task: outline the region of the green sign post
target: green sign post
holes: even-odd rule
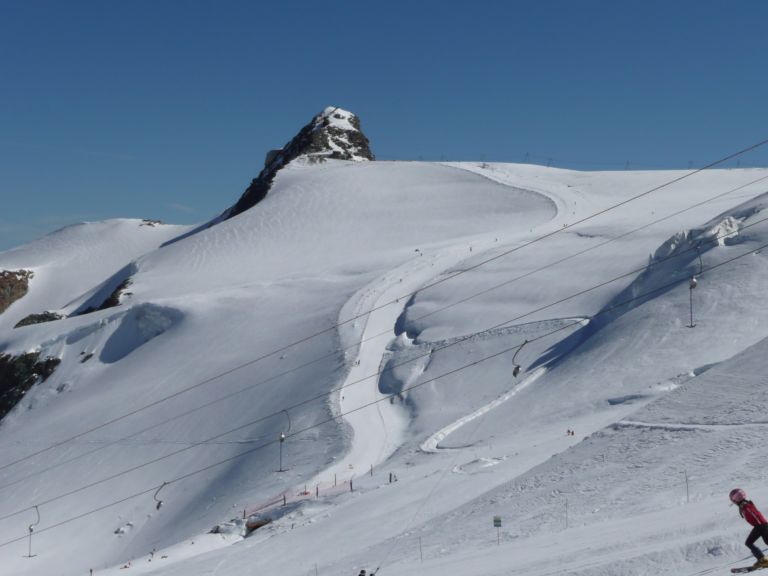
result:
[[[500,543],[500,529],[502,524],[500,516],[497,515],[493,517],[493,524],[497,529],[497,545],[501,544]]]

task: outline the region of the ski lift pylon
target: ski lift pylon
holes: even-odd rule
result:
[[[38,506],[34,505],[33,507],[35,511],[36,515],[36,521],[28,526],[29,537],[28,554],[24,557],[31,558],[37,555],[32,555],[32,536],[34,531],[34,527],[40,523],[40,515]]]

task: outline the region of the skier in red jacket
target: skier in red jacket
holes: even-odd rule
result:
[[[731,491],[729,495],[730,501],[738,506],[740,515],[753,527],[745,542],[746,545],[757,559],[754,567],[768,568],[768,560],[761,549],[754,544],[761,536],[766,544],[768,544],[768,522],[752,501],[747,500],[745,491],[737,488]]]

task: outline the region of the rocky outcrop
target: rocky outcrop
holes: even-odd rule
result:
[[[23,297],[28,292],[29,280],[33,275],[32,271],[26,270],[8,271],[0,271],[0,315],[13,303]]]
[[[374,156],[370,149],[368,138],[361,132],[359,118],[352,113],[338,108],[329,107],[313,118],[311,122],[302,128],[296,136],[281,149],[268,151],[264,168],[252,182],[238,201],[226,214],[225,218],[230,218],[250,208],[262,200],[267,194],[278,171],[292,161],[303,156],[310,162],[319,162],[329,159],[360,161],[374,160]]]
[[[28,315],[17,323],[14,328],[43,323],[58,320],[64,318],[64,316],[54,312],[46,311],[41,313]]]
[[[45,381],[54,371],[61,359],[50,357],[40,360],[39,353],[26,353],[18,356],[12,356],[8,354],[0,354],[0,419],[4,418],[24,396],[34,384]]]
[[[98,306],[94,305],[86,306],[73,312],[70,316],[78,316],[89,313],[102,310],[120,305],[122,295],[132,295],[126,290],[132,283],[130,278],[126,278],[112,291],[106,299],[101,302]],[[18,328],[26,326],[59,320],[68,317],[55,312],[45,311],[41,313],[31,314],[25,317],[15,324],[14,328]]]
[[[89,306],[72,314],[74,316],[78,316],[89,313],[102,310],[120,305],[120,299],[123,294],[130,295],[131,293],[125,291],[132,283],[131,279],[127,278],[121,282],[113,292],[98,306]]]

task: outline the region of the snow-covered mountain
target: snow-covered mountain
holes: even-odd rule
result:
[[[188,228],[138,220],[113,220],[70,227],[0,255],[0,293],[7,305],[0,318],[0,402],[12,387],[21,399],[0,422],[0,574],[242,574],[357,574],[360,569],[398,575],[697,574],[725,572],[731,563],[745,563],[747,526],[728,505],[727,492],[736,485],[768,507],[764,439],[768,397],[764,380],[768,310],[765,305],[768,170],[577,172],[529,165],[374,161],[354,115],[328,107],[267,162],[258,185],[213,221]],[[26,355],[53,368],[44,374]]]

